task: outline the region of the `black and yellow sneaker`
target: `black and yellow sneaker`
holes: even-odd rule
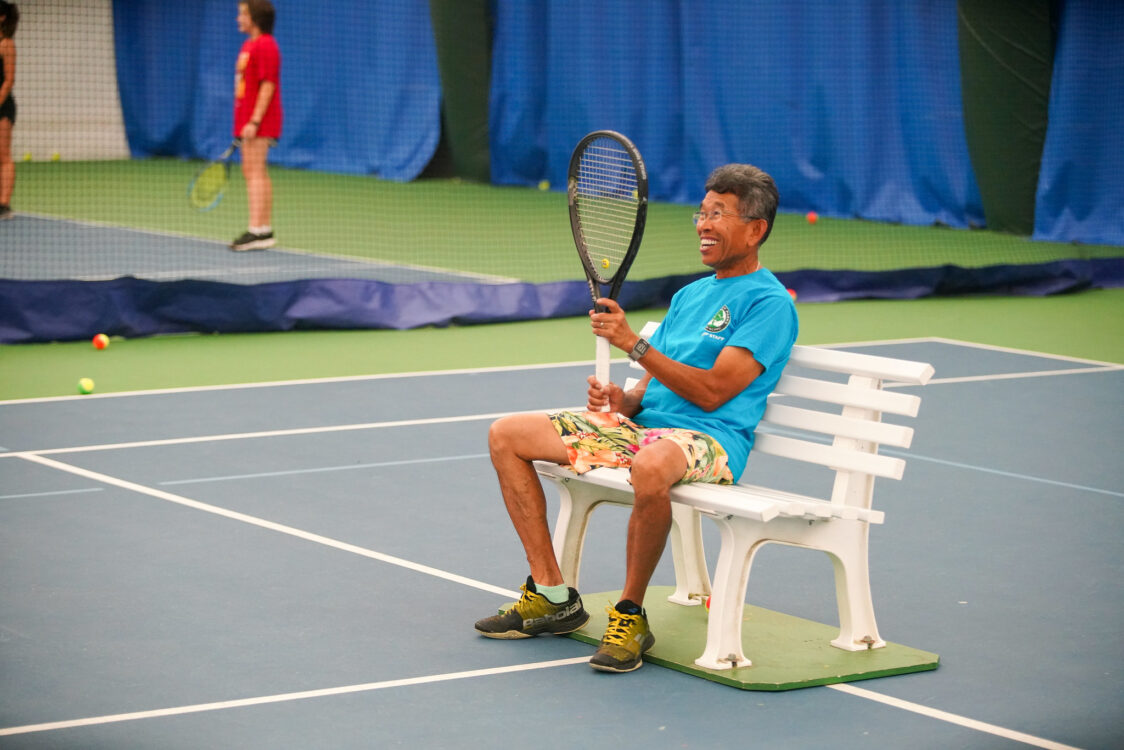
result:
[[[608,625],[598,650],[589,662],[595,670],[610,672],[629,672],[637,669],[643,664],[642,655],[654,645],[655,639],[650,631],[645,611],[630,602],[621,602],[615,607],[606,607],[609,618]],[[621,612],[621,608],[636,612]]]
[[[515,639],[526,638],[542,634],[566,634],[579,629],[590,619],[576,590],[569,587],[569,599],[563,604],[552,603],[543,595],[537,592],[533,579],[529,576],[526,583],[521,586],[523,594],[513,607],[505,612],[476,622],[475,629],[486,637],[500,639]]]

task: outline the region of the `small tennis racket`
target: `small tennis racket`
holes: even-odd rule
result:
[[[632,142],[620,133],[602,130],[589,133],[575,147],[568,169],[568,203],[573,237],[585,271],[594,305],[600,297],[617,298],[626,275],[637,253],[645,227],[648,196],[648,177],[642,157]],[[606,338],[597,336],[595,377],[602,385],[609,382],[610,343]],[[610,285],[608,294],[601,294],[601,285]]]
[[[207,211],[213,209],[221,201],[228,183],[230,170],[230,163],[234,153],[241,144],[240,139],[235,139],[219,158],[209,163],[198,171],[189,184],[187,194],[190,205],[200,211]]]

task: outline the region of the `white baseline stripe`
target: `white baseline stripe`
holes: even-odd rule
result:
[[[573,361],[569,362],[498,366],[427,371],[418,371],[286,380],[157,389],[46,397],[38,397],[0,401],[0,408],[11,405],[79,400],[84,401],[128,397],[233,390],[371,381],[400,378],[438,377],[442,376],[527,371],[569,368],[581,366],[592,366],[592,361]],[[612,359],[614,363],[627,362],[627,359]]]
[[[1115,363],[1037,351],[968,341],[941,337],[932,337],[927,340],[937,343],[1008,353],[1013,353],[1047,359],[1054,359],[1060,361],[1064,361],[1111,366]]]
[[[490,676],[587,663],[590,657],[584,656],[558,660],[450,673],[329,688],[167,708],[29,725],[0,728],[0,736],[7,736],[54,730],[195,713],[349,694],[384,689]]]
[[[410,570],[504,596],[518,598],[519,592],[506,589],[424,565],[267,520],[205,503],[57,461],[30,453],[14,454],[19,458],[117,487],[259,527],[401,567]]]
[[[1027,378],[1090,374],[1120,371],[1124,371],[1124,366],[1118,365],[1104,365],[1091,367],[1011,373],[931,379],[925,387],[938,384],[947,384],[996,381]],[[911,384],[888,383],[885,387],[906,387]]]
[[[38,397],[0,401],[0,408],[10,405],[78,400],[86,401],[110,398],[273,387],[335,383],[400,378],[428,377],[450,375],[566,368],[591,365],[593,361],[579,360],[566,362],[513,365],[440,370],[374,374],[213,385],[47,397]],[[936,343],[992,350],[1050,359],[1103,366],[1106,370],[1124,369],[1124,365],[1026,350],[1001,347],[938,337],[922,337],[875,341],[856,341],[814,345],[821,348],[840,349],[919,343]],[[990,376],[975,376],[978,380],[1032,377],[1036,372]],[[930,380],[930,384],[962,381],[950,378]],[[612,363],[627,363],[627,358],[613,358]],[[1072,371],[1060,370],[1042,374],[1063,374]],[[1083,372],[1079,369],[1071,372]]]
[[[1079,750],[1079,748],[961,716],[878,693],[849,684],[832,684],[826,687],[858,697],[863,698],[932,718],[1001,737],[1007,739],[1050,750]]]
[[[495,412],[491,413],[451,417],[431,418],[299,428],[242,433],[234,433],[106,444],[47,449],[35,449],[0,453],[0,457],[21,457],[28,454],[45,455],[55,455],[71,453],[186,444],[228,440],[252,439],[337,432],[453,423],[496,419],[514,412]],[[542,412],[576,408],[572,407],[543,408]]]
[[[407,465],[486,458],[489,454],[472,454],[369,463],[299,469],[270,472],[206,477],[178,480],[159,481],[159,485],[164,486],[213,482],[246,479],[251,479],[315,473],[386,467],[393,467]]]

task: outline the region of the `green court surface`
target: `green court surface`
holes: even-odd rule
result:
[[[593,360],[593,344],[585,319],[579,318],[425,329],[168,336],[114,341],[106,351],[96,351],[86,342],[0,346],[0,399],[74,395],[79,378],[94,378],[97,393],[329,377]],[[571,238],[564,194],[555,190],[500,187],[442,179],[397,183],[370,177],[273,168],[276,231],[282,245],[308,254],[359,257],[383,263],[467,271],[538,282],[582,278]],[[937,337],[1124,364],[1124,289],[1111,289],[1047,297],[961,297],[798,304],[801,322],[800,344],[824,344],[910,338]],[[246,213],[244,189],[236,166],[225,200],[213,212],[201,213],[189,209],[185,188],[201,162],[169,159],[94,162],[36,162],[19,164],[19,211],[34,215],[225,241],[241,230]],[[821,217],[814,225],[796,214],[781,214],[761,256],[771,270],[826,269],[880,270],[953,264],[966,267],[1120,256],[1120,248],[1035,242],[995,232],[900,226]],[[700,273],[690,205],[653,204],[632,279]],[[662,310],[629,311],[635,328],[664,314]],[[114,253],[114,246],[73,248],[76,254]],[[34,262],[35,247],[23,249]]]
[[[428,179],[399,183],[361,175],[346,175],[273,167],[270,172],[274,187],[274,229],[282,247],[309,253],[512,278],[536,283],[578,278],[564,192],[477,184],[451,179]],[[225,198],[215,210],[201,214],[189,208],[185,188],[202,162],[163,158],[88,162],[35,162],[18,165],[19,212],[227,242],[245,227],[246,208],[244,186],[236,165]],[[763,253],[764,263],[775,272],[808,269],[871,271],[950,265],[972,268],[1001,264],[1045,263],[1056,260],[1119,257],[1120,247],[1039,242],[991,231],[909,226],[822,217],[813,225],[795,213],[780,213]],[[697,256],[687,250],[697,244],[691,217],[694,205],[651,203],[642,247],[629,278],[639,279],[700,272]],[[111,253],[109,247],[76,251]]]
[[[779,691],[848,682],[937,669],[940,657],[936,654],[889,642],[882,648],[859,651],[845,651],[831,646],[830,641],[839,635],[839,628],[750,605],[745,606],[742,640],[745,656],[752,662],[752,666],[723,670],[715,670],[694,665],[694,659],[701,655],[705,647],[708,611],[702,606],[682,606],[666,600],[675,587],[649,586],[645,607],[653,630],[657,635],[656,644],[644,656],[645,661],[726,685],[746,690]],[[596,646],[607,627],[607,614],[594,607],[585,626],[569,636]],[[620,601],[621,591],[582,594],[586,601]]]
[[[94,378],[97,393],[314,378],[593,360],[593,344],[586,320],[579,318],[501,324],[412,330],[341,331],[171,336],[129,340],[115,339],[106,350],[96,351],[88,341],[0,346],[0,400],[73,395],[80,377]],[[1111,289],[1040,298],[1016,297],[933,298],[910,301],[863,301],[797,305],[801,322],[800,344],[824,344],[910,338],[937,337],[1124,364],[1124,289]],[[629,313],[634,328],[662,316],[663,310],[642,310]]]

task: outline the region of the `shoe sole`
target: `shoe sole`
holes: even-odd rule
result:
[[[276,243],[276,239],[270,239],[266,240],[261,240],[236,246],[231,246],[230,250],[237,252],[272,248]]]
[[[596,663],[591,660],[589,663],[594,670],[613,673],[625,673],[637,670],[643,665],[643,655],[654,646],[656,638],[652,637],[642,650],[640,656],[635,664],[625,665],[609,665]]]
[[[617,667],[590,662],[590,666],[595,670],[610,673],[625,673],[637,670],[644,664],[642,657],[635,665],[624,667]]]
[[[565,635],[576,631],[583,627],[590,619],[587,613],[587,617],[580,623],[566,630],[544,630],[537,633],[527,633],[522,631],[512,630],[497,633],[484,631],[477,628],[477,632],[483,636],[494,639],[510,640],[530,638],[545,634],[552,635]]]

